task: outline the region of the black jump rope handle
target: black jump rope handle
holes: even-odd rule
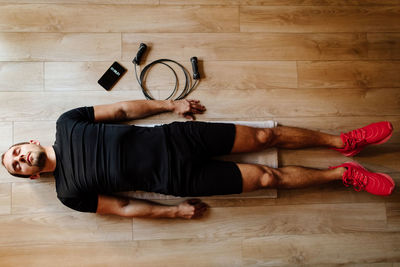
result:
[[[192,57],[190,60],[192,65],[193,75],[193,79],[197,80],[200,79],[200,75],[198,69],[198,62],[197,57]]]
[[[145,52],[147,48],[147,45],[143,43],[141,43],[138,51],[135,58],[133,59],[133,63],[140,65],[141,58]],[[197,57],[192,57],[190,60],[192,65],[193,75],[193,79],[197,80],[200,79],[200,75],[198,69],[198,62]]]
[[[141,58],[145,52],[147,48],[147,45],[143,43],[141,43],[139,47],[139,49],[137,53],[135,59],[134,57],[133,62],[137,64],[138,65],[140,65]]]

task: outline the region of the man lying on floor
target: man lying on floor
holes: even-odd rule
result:
[[[174,112],[190,119],[194,119],[194,114],[202,114],[207,109],[196,100],[160,101],[154,100],[122,101],[114,104],[73,109],[61,115],[56,123],[56,140],[53,146],[41,146],[38,141],[16,144],[9,148],[2,156],[2,162],[9,173],[15,176],[35,179],[45,172],[54,172],[57,195],[63,204],[78,211],[120,215],[130,217],[179,217],[189,219],[202,216],[208,206],[199,200],[187,200],[176,206],[164,206],[150,202],[113,196],[117,192],[139,190],[170,195],[191,197],[242,193],[265,188],[299,188],[342,179],[345,186],[353,186],[358,191],[364,190],[372,194],[386,196],[391,194],[395,186],[393,180],[386,174],[369,172],[356,162],[347,163],[324,170],[313,169],[295,166],[276,168],[253,164],[244,164],[214,160],[214,156],[232,153],[250,152],[273,147],[292,149],[319,146],[323,146],[333,148],[347,156],[354,156],[369,144],[381,144],[391,137],[393,129],[390,122],[374,123],[338,136],[299,128],[280,126],[273,128],[255,128],[226,123],[188,122],[179,122],[153,127],[139,127],[132,125],[112,124],[117,122],[141,118],[163,112]]]

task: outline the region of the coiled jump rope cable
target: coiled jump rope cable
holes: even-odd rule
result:
[[[136,56],[132,62],[135,66],[135,74],[138,84],[139,84],[144,95],[148,100],[155,100],[150,94],[148,89],[145,85],[146,74],[150,69],[152,67],[157,64],[162,64],[168,67],[173,73],[175,77],[175,85],[173,91],[165,100],[171,99],[175,95],[178,90],[178,77],[176,71],[167,63],[173,63],[180,67],[183,72],[185,76],[185,85],[181,94],[173,100],[178,100],[183,99],[192,92],[194,88],[198,85],[200,79],[200,75],[198,69],[198,64],[197,57],[192,57],[190,60],[192,65],[193,73],[193,80],[196,80],[193,84],[189,73],[184,66],[177,62],[173,60],[169,59],[159,59],[152,62],[145,66],[140,73],[139,77],[137,69],[140,64],[141,59],[147,48],[146,44],[141,43],[138,51]]]

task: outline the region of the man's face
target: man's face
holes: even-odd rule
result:
[[[27,175],[33,175],[38,173],[44,169],[47,158],[44,148],[40,145],[31,143],[29,144],[24,144],[11,147],[4,155],[4,164],[7,169],[10,173],[16,174]]]

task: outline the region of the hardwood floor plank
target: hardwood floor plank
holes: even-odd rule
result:
[[[368,88],[391,87],[400,87],[400,76],[397,74],[400,73],[400,61],[332,61],[328,62],[314,61],[298,61],[299,88]]]
[[[388,229],[392,230],[393,231],[399,231],[400,229],[400,202],[389,202],[387,203],[386,204],[387,224]]]
[[[237,62],[225,61],[219,61],[217,62],[204,62],[203,65],[205,79],[201,81],[201,87],[212,90],[219,89],[254,89],[277,88],[297,88],[297,73],[296,62],[292,61],[241,61]]]
[[[308,188],[300,189],[286,190],[282,189],[278,191],[278,197],[276,203],[280,205],[291,205],[319,203],[382,203],[392,197],[384,197],[375,195],[365,192],[358,192],[353,189],[349,187],[345,187],[341,181],[337,181],[319,186],[315,186]]]
[[[11,214],[23,214],[44,213],[67,212],[72,212],[72,210],[61,203],[56,194],[54,179],[50,182],[34,181],[29,181],[18,183],[13,183],[12,188],[12,201]],[[29,199],[29,202],[26,201]]]
[[[400,33],[367,33],[368,43],[368,57],[372,59],[387,59],[396,60],[400,59]]]
[[[191,1],[179,0],[160,0],[160,5],[226,5],[233,6],[238,5],[240,4],[240,0],[195,0]]]
[[[9,3],[13,4],[18,3],[22,4],[27,3],[33,4],[42,3],[53,3],[58,4],[62,3],[69,4],[101,4],[120,4],[124,5],[127,4],[148,5],[157,5],[159,4],[159,0],[121,0],[117,1],[113,0],[39,0],[41,1],[33,0],[16,0],[12,1],[8,0],[0,0],[0,3]],[[388,1],[390,0],[386,0],[384,1]]]
[[[215,7],[199,6],[163,6],[155,5],[151,6],[137,5],[104,5],[98,4],[94,5],[80,4],[13,4],[0,5],[0,32],[7,32],[121,32],[239,32],[239,14],[238,7],[222,6]],[[79,21],[75,20],[79,16]]]
[[[375,6],[386,5],[391,6],[396,5],[400,5],[400,0],[362,0],[364,1],[356,0],[213,0],[195,0],[190,2],[182,0],[118,0],[120,1],[109,0],[40,0],[40,3],[51,3],[80,4],[84,3],[93,4],[116,4],[155,5],[161,4],[162,5],[234,5],[278,6],[290,5],[299,6],[306,6],[310,5],[325,6],[341,6],[345,5],[350,6]],[[0,0],[0,3],[31,3],[35,4],[39,2],[35,0],[16,0],[12,1],[8,0]]]
[[[362,33],[319,34],[259,33],[211,33],[207,34],[201,33],[171,34],[128,34],[122,34],[122,58],[126,61],[131,61],[136,54],[140,43],[146,43],[149,47],[149,53],[145,60],[148,61],[163,58],[171,58],[175,60],[184,60],[188,61],[191,57],[196,56],[201,60],[206,62],[212,60],[240,60],[244,61],[253,60],[257,61],[268,60],[276,61],[281,60],[341,60],[364,59],[367,57],[367,45],[366,35]]]
[[[243,241],[243,265],[273,266],[314,265],[366,263],[395,262],[399,260],[400,254],[397,245],[400,240],[400,233],[360,233],[352,234],[329,234],[304,236],[288,235],[273,236],[247,239]]]
[[[13,126],[12,122],[0,122],[0,152],[1,154],[12,145],[13,141]]]
[[[115,216],[101,216],[93,214],[76,212],[67,212],[65,213],[39,213],[35,214],[3,215],[0,216],[0,223],[2,226],[0,230],[0,236],[3,246],[8,245],[36,244],[44,242],[59,242],[78,241],[89,242],[112,241],[128,241],[132,240],[132,219]]]
[[[391,5],[399,5],[400,1],[398,0],[339,0],[240,0],[240,5],[246,5],[269,6],[275,6],[273,5],[281,6],[285,5],[306,6],[310,5],[311,6],[315,5],[320,6],[335,6],[337,5],[341,6],[345,5],[352,6],[360,6]],[[166,0],[160,0],[163,1],[168,1]]]
[[[299,6],[295,7],[291,6],[268,7],[256,6],[243,6],[240,10],[240,32],[292,32],[296,33],[301,32],[398,32],[400,29],[400,6],[379,7],[377,6],[371,7],[341,6]]]
[[[209,61],[200,63],[201,87],[202,90],[229,89],[244,89],[285,88],[297,88],[297,77],[296,62],[292,61],[259,61],[255,62],[245,61],[238,61],[233,64],[229,61]],[[45,62],[45,91],[75,91],[98,90],[103,88],[98,85],[97,81],[110,66],[110,62]],[[162,93],[169,94],[173,90],[175,83],[172,71],[162,65],[157,65],[148,72],[146,80],[146,88],[149,88],[150,92],[154,90],[166,90]],[[112,90],[140,90],[139,86],[135,78],[134,67],[130,61],[118,62],[129,70]],[[185,78],[181,69],[171,64],[179,76],[180,93],[184,85]],[[192,69],[191,64],[187,61],[178,62],[185,66],[188,71],[192,74]]]
[[[323,117],[340,116],[364,116],[368,115],[373,116],[377,114],[386,115],[396,115],[400,114],[400,107],[399,103],[400,95],[398,88],[386,89],[284,89],[250,90],[195,90],[190,96],[191,98],[200,99],[207,108],[207,113],[197,116],[199,120],[205,120],[209,118],[237,118],[239,119],[254,118],[272,119],[270,118],[289,116],[302,117],[319,116]],[[163,114],[159,116],[164,119],[167,114]],[[385,102],[385,106],[380,104]],[[220,99],[224,99],[223,103]]]
[[[45,62],[45,91],[87,91],[91,90],[95,91],[106,90],[97,83],[100,78],[107,70],[111,66],[112,62]],[[139,90],[139,86],[136,80],[134,72],[134,67],[131,62],[127,61],[119,62],[123,67],[127,69],[127,72],[112,89],[112,91],[127,90]]]
[[[0,122],[0,155],[1,155],[6,152],[6,151],[13,143],[13,122]],[[8,183],[13,182],[14,179],[9,175],[5,168],[1,165],[0,168],[0,186],[4,183]],[[10,189],[11,191],[11,186]]]
[[[7,102],[0,106],[0,111],[5,112],[3,116],[0,116],[0,120],[26,121],[35,120],[56,120],[63,113],[71,109],[83,106],[90,106],[95,105],[108,104],[129,99],[131,100],[144,98],[141,92],[129,91],[122,91],[108,92],[103,89],[102,91],[76,92],[42,92],[38,93],[28,92],[17,92],[13,93],[5,92],[0,92],[0,99],[7,99]],[[29,109],[21,109],[13,104],[17,99],[20,105],[29,107]],[[47,103],[44,107],[43,103]]]
[[[348,188],[340,181],[303,189],[283,190],[266,190],[262,197],[213,197],[204,199],[212,208],[201,220],[165,220],[131,219],[74,212],[60,203],[56,196],[53,177],[49,175],[36,181],[12,177],[0,166],[0,266],[104,265],[139,266],[240,266],[258,265],[293,266],[397,266],[400,261],[399,240],[400,167],[398,163],[400,148],[400,82],[399,78],[400,40],[400,0],[150,0],[14,0],[0,0],[0,144],[0,154],[15,142],[37,139],[45,146],[54,143],[55,121],[63,112],[76,107],[110,103],[131,99],[144,99],[134,76],[132,61],[142,41],[150,47],[141,67],[155,59],[170,58],[182,63],[192,73],[190,58],[197,55],[202,81],[190,97],[200,99],[208,111],[197,120],[276,120],[282,125],[302,127],[335,134],[348,131],[376,121],[392,121],[395,130],[390,140],[384,144],[367,148],[353,158],[348,158],[335,151],[324,148],[279,151],[281,166],[293,164],[321,168],[353,160],[358,161],[370,170],[390,174],[397,186],[391,196],[382,197]],[[173,74],[165,66],[157,65],[148,74],[147,84],[156,98],[167,97],[174,84]],[[112,91],[107,92],[96,83],[113,61],[119,61],[129,70]],[[175,114],[162,114],[128,123],[159,123],[185,119]],[[237,160],[267,164],[267,151],[235,156]],[[183,76],[178,72],[181,84]]]
[[[104,61],[119,60],[121,55],[121,35],[118,33],[69,33],[65,34],[59,33],[0,33],[0,61],[88,61]]]
[[[326,133],[338,135],[343,132],[347,132],[355,129],[363,127],[374,122],[385,121],[390,121],[395,129],[392,136],[388,142],[391,143],[400,143],[400,132],[396,130],[400,128],[400,116],[385,116],[375,115],[373,116],[341,117],[340,116],[324,117],[304,117],[300,118],[294,117],[278,117],[274,118],[278,123],[280,125],[284,126],[301,127],[317,131],[321,131]]]
[[[171,220],[163,219],[154,220],[133,218],[133,232],[134,240],[202,238],[221,238],[265,236],[280,234],[304,234],[333,233],[375,231],[384,231],[386,228],[386,215],[384,203],[351,203],[347,204],[343,203],[341,204],[290,205],[284,206],[277,205],[273,206],[212,208],[205,217],[198,220],[186,221],[175,221],[171,225]],[[321,214],[321,210],[326,211]]]
[[[23,182],[23,180],[22,179],[18,179],[15,177],[11,176],[3,166],[1,166],[0,169],[0,184],[6,183],[19,182]],[[2,151],[1,154],[4,152],[6,151]]]
[[[374,116],[378,112],[383,115],[400,115],[399,97],[400,91],[394,88],[387,88],[383,89],[300,89],[232,90],[196,90],[189,97],[201,100],[207,108],[207,113],[197,116],[199,120],[206,120],[210,118],[226,120],[232,118],[243,120],[247,118],[259,118],[265,119],[284,116],[308,116],[323,117],[328,116]],[[139,91],[122,91],[108,92],[104,90],[93,92],[43,92],[37,93],[23,92],[0,92],[0,98],[8,100],[0,108],[0,120],[4,121],[55,120],[64,112],[75,107],[112,103],[129,99],[144,99]],[[156,116],[161,120],[176,119],[177,115],[168,113]],[[29,106],[30,110],[22,110],[13,104],[17,99],[22,106]],[[46,108],[41,104],[46,100]],[[222,104],[219,99],[226,99]],[[385,102],[384,107],[378,104]],[[345,96],[346,102],[341,101]]]
[[[44,78],[43,69],[43,63],[39,62],[0,62],[0,91],[43,91],[43,76]]]
[[[316,168],[327,168],[330,166],[335,166],[350,161],[356,161],[371,171],[378,172],[395,172],[400,171],[400,167],[398,164],[398,158],[400,154],[399,149],[400,145],[396,144],[391,144],[391,145],[371,147],[366,148],[359,154],[352,158],[349,158],[333,150],[315,148],[315,149],[283,150],[279,150],[279,162],[280,166],[284,166],[295,165]]]
[[[30,140],[39,140],[40,144],[46,146],[54,144],[55,139],[56,125],[56,121],[55,120],[51,121],[41,121],[39,128],[37,122],[31,122],[27,121],[23,122],[14,122],[14,143],[21,142],[27,142]]]
[[[10,214],[11,212],[11,183],[0,183],[0,215]]]
[[[400,0],[362,0],[364,1],[356,0],[214,0],[216,1],[208,0],[195,0],[190,2],[183,0],[160,0],[160,5],[231,5],[254,6],[286,6],[284,5],[293,6],[307,6],[311,5],[324,6],[363,6],[396,5],[400,5]]]
[[[93,243],[85,242],[62,242],[16,245],[0,246],[0,262],[2,262],[2,266],[38,266],[42,267],[51,266],[100,266],[181,266],[243,266],[241,263],[241,239],[231,239],[221,240],[162,240],[142,241],[120,242],[105,242],[105,241]]]

